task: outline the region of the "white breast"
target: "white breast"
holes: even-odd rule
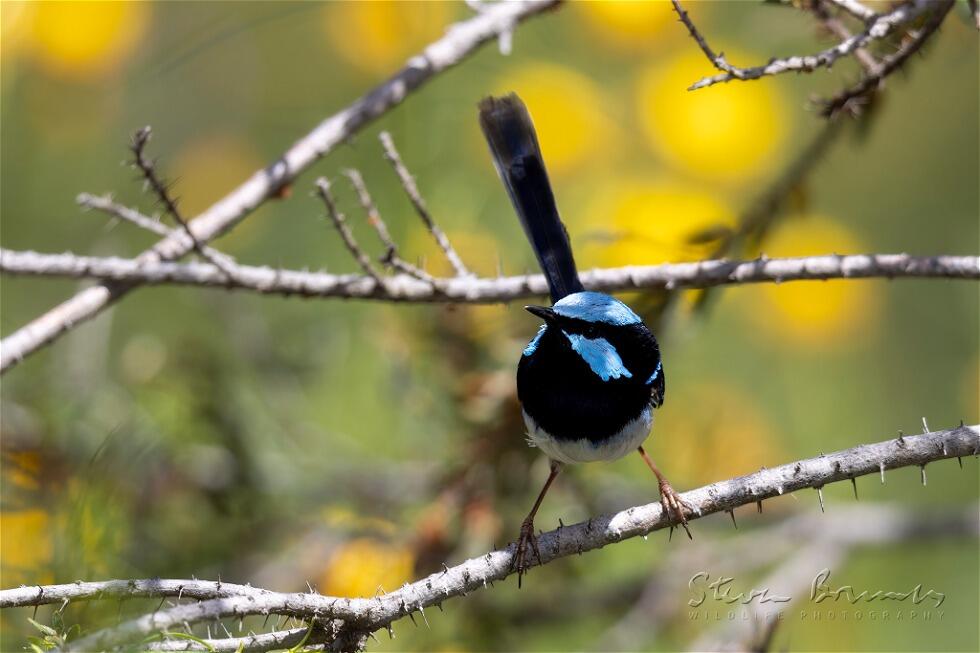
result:
[[[598,443],[594,443],[587,439],[571,440],[558,440],[537,425],[534,419],[522,410],[523,417],[527,428],[528,443],[539,448],[552,459],[564,463],[576,463],[598,461],[611,461],[621,458],[640,446],[650,433],[653,422],[652,408],[647,407],[638,417],[628,423],[616,434]]]

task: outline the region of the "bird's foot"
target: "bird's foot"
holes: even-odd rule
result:
[[[521,587],[522,578],[532,564],[530,553],[532,552],[539,565],[542,563],[536,535],[534,533],[534,528],[533,519],[529,517],[522,524],[520,533],[511,562],[510,567],[510,571],[516,571],[518,575],[518,587]]]
[[[693,511],[689,505],[681,499],[680,495],[675,491],[666,479],[659,479],[659,489],[661,497],[660,501],[665,513],[674,523],[683,527],[689,538],[693,540],[693,537],[689,529],[685,511]]]

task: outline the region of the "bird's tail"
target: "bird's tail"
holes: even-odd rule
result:
[[[497,170],[505,185],[547,280],[553,302],[584,289],[578,277],[567,232],[560,218],[532,121],[524,104],[515,93],[502,97],[487,97],[479,103],[480,123],[490,148]]]

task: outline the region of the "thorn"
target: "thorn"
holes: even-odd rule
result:
[[[413,612],[408,612],[408,616],[409,616],[414,626],[418,627],[418,625]]]
[[[922,419],[923,433],[929,433],[930,431],[926,418],[923,415]]]
[[[427,628],[430,628],[429,624],[425,615],[424,609],[420,602],[418,609],[423,618],[425,624]]]
[[[390,640],[391,640],[395,639],[392,625],[389,623],[387,626],[387,630]]]
[[[857,487],[856,483],[856,479],[855,477],[851,477],[851,481],[853,489],[855,500],[859,500]]]
[[[439,612],[444,612],[444,610],[441,602],[440,602],[436,604],[436,607],[441,611]]]
[[[368,632],[368,636],[377,643],[381,644],[380,643],[379,641],[376,637],[373,632]]]
[[[881,484],[884,485],[885,483],[885,468],[884,463],[883,461],[879,463],[879,465]]]
[[[449,571],[449,570],[448,566],[444,563],[442,563],[443,573],[443,575],[447,574]]]
[[[920,472],[922,485],[925,486],[927,485],[926,468],[925,464],[921,465],[920,466]]]
[[[822,485],[815,488],[818,494],[821,511],[823,514],[825,511],[824,498],[822,492]]]
[[[731,518],[733,525],[737,530],[738,528],[734,513],[734,509],[727,511]]]
[[[904,446],[905,444],[904,438],[904,434],[902,430],[898,430],[898,436],[896,441],[900,446]]]
[[[957,456],[957,458],[959,465],[960,469],[963,469],[962,458],[959,456]]]
[[[672,535],[674,531],[674,527],[672,524],[669,528],[668,537],[668,541],[669,543],[672,539]]]
[[[763,511],[762,502],[762,500],[760,500],[756,502],[757,506],[757,510],[760,515]]]

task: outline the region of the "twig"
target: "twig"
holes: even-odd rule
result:
[[[874,11],[856,0],[825,0],[865,23],[870,23],[878,18],[878,14]]]
[[[154,285],[169,284],[240,289],[269,294],[413,302],[496,303],[547,294],[547,286],[541,274],[488,278],[476,277],[436,279],[437,285],[405,275],[386,278],[383,285],[369,275],[335,274],[242,265],[236,266],[236,278],[230,281],[224,278],[220,270],[206,263],[143,263],[138,259],[77,256],[73,254],[48,254],[0,249],[0,271],[6,274],[98,279],[112,282]],[[870,278],[919,278],[980,279],[980,256],[944,256],[916,257],[905,254],[860,254],[856,255],[832,255],[792,258],[762,258],[745,261],[711,260],[695,262],[599,269],[583,272],[581,280],[587,289],[608,292],[643,289],[707,288],[717,286],[757,283]]]
[[[352,256],[362,269],[377,285],[380,289],[384,289],[385,282],[375,269],[366,253],[361,249],[346,222],[343,214],[338,210],[331,194],[329,181],[325,177],[320,177],[315,182],[318,195],[326,206],[328,215],[340,235],[342,240]]]
[[[76,198],[76,203],[85,209],[96,210],[161,236],[169,236],[176,232],[158,220],[143,214],[136,210],[116,202],[109,195],[97,196],[87,193],[81,193]],[[215,258],[220,258],[227,267],[236,265],[235,260],[230,256],[213,248],[206,246],[202,246],[207,255],[206,260],[210,261]]]
[[[467,277],[472,276],[442,230],[434,222],[420,194],[414,179],[403,163],[391,137],[388,132],[382,132],[379,137],[385,152],[385,157],[392,165],[404,189],[417,213],[455,271],[458,277]]]
[[[132,138],[131,149],[134,158],[132,164],[140,173],[145,183],[152,191],[163,208],[165,213],[170,215],[190,240],[193,248],[203,258],[217,267],[229,278],[234,278],[234,270],[221,258],[212,256],[197,239],[179,210],[177,201],[170,193],[170,186],[162,180],[156,169],[156,164],[148,158],[145,151],[152,134],[151,127],[146,126],[136,131]]]
[[[393,76],[345,109],[323,121],[298,141],[269,166],[258,171],[242,184],[190,222],[191,228],[198,242],[205,243],[228,231],[270,198],[274,198],[311,165],[377,118],[401,103],[406,97],[435,76],[460,62],[483,44],[525,20],[555,6],[558,0],[520,0],[515,2],[495,3],[479,14],[451,26],[444,36],[427,47]],[[135,287],[119,284],[103,284],[83,290],[0,341],[0,373],[5,372],[73,327],[95,316]],[[168,237],[140,256],[141,262],[152,263],[180,258],[194,248],[184,235]]]
[[[397,246],[370,195],[360,173],[355,169],[349,169],[344,171],[356,193],[370,225],[374,228],[385,250],[385,254],[381,258],[382,262],[397,270],[424,281],[431,283],[435,281],[434,277],[417,267],[405,261],[399,256]]]
[[[876,71],[867,75],[854,85],[841,91],[829,99],[821,102],[822,106],[820,113],[825,117],[830,117],[843,110],[854,107],[855,102],[875,91],[883,81],[887,77],[900,67],[925,44],[941,25],[946,16],[954,6],[954,0],[942,0],[935,3],[936,9],[932,11],[924,25],[919,29],[911,33],[910,37],[903,43],[895,53],[882,58]]]
[[[721,73],[703,78],[690,86],[689,90],[696,90],[716,84],[735,80],[744,81],[791,72],[811,72],[821,67],[830,67],[839,59],[853,54],[856,50],[891,34],[897,27],[910,21],[925,11],[930,5],[929,0],[913,0],[899,5],[890,12],[880,16],[870,23],[864,31],[842,41],[833,47],[811,55],[775,58],[763,66],[743,68],[729,64],[722,53],[715,54],[677,0],[671,0],[680,19],[705,55]]]
[[[133,642],[166,629],[228,617],[240,618],[259,614],[278,614],[319,621],[338,619],[345,621],[344,632],[371,632],[411,613],[478,589],[509,576],[514,549],[513,544],[433,574],[393,592],[370,599],[335,598],[306,593],[284,594],[273,592],[213,599],[163,610],[93,633],[62,648],[67,651],[101,650]],[[980,454],[980,426],[976,425],[901,437],[800,461],[705,486],[682,494],[683,501],[692,508],[691,520],[807,488],[815,488],[888,469],[922,465],[947,458]],[[544,533],[538,537],[542,565],[556,559],[586,552],[672,526],[659,501]],[[54,602],[47,591],[54,588],[35,587],[0,591],[0,606],[10,607],[40,605]]]
[[[810,8],[826,29],[839,40],[844,41],[854,36],[842,20],[828,11],[824,2],[835,3],[839,4],[840,0],[813,0]],[[870,75],[879,74],[880,64],[866,48],[857,48],[854,54],[855,58],[861,66],[866,74]],[[862,7],[873,15],[871,11],[858,3],[847,0],[847,4],[852,4]]]

